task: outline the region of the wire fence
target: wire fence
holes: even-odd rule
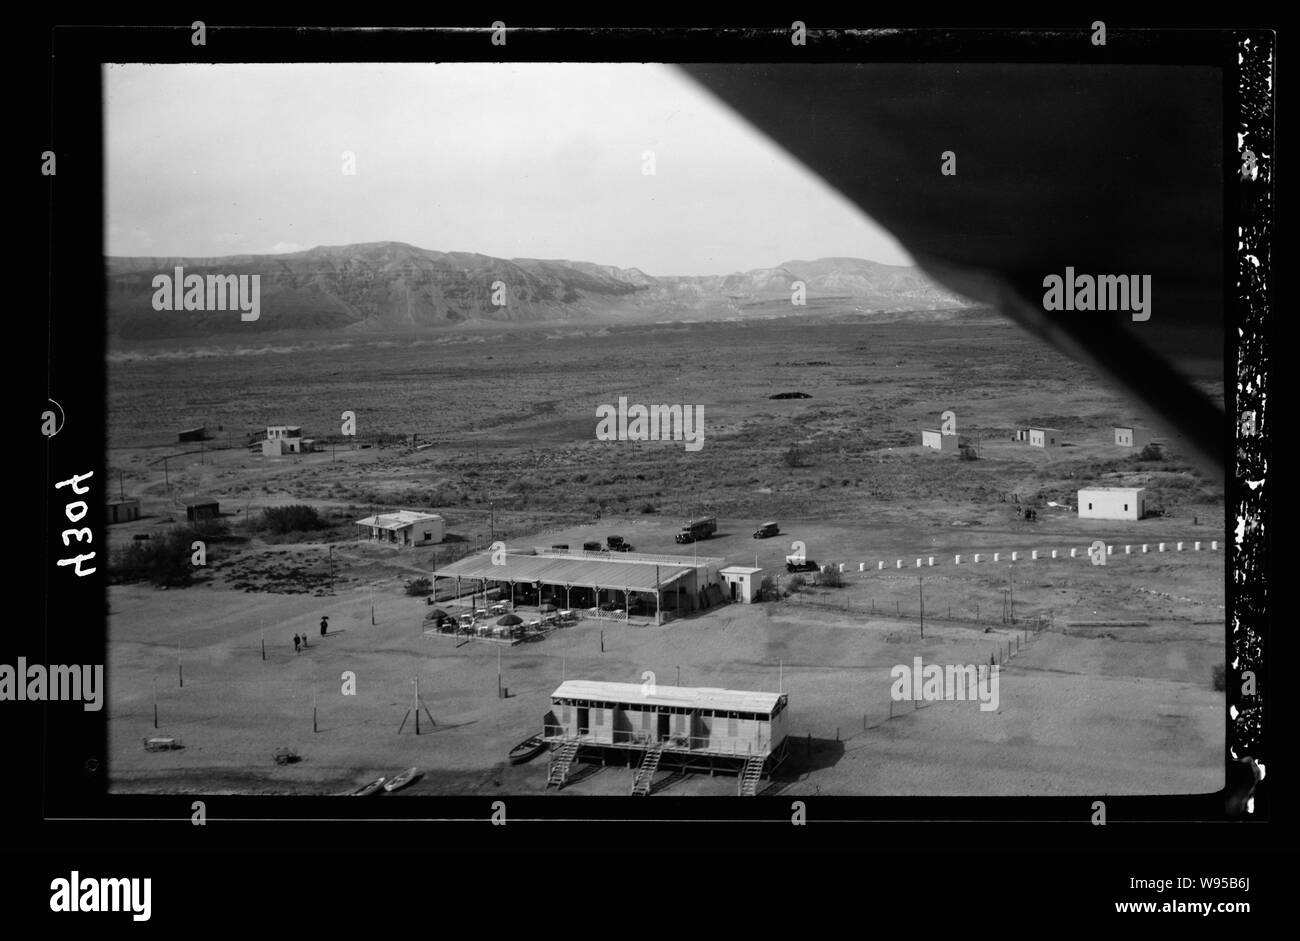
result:
[[[801,590],[778,599],[767,595],[763,600],[778,603],[788,603],[795,607],[805,607],[900,620],[922,620],[1008,626],[1035,632],[1055,629],[1054,612],[1040,612],[1016,614],[1014,610],[1002,605],[986,606],[977,603],[972,607],[956,607],[945,602],[927,603],[922,610],[919,604],[905,605],[898,599],[881,600],[878,604],[876,598],[856,599],[846,591],[839,599],[829,595]]]

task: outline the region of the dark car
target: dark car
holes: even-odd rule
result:
[[[763,524],[760,528],[753,533],[753,538],[766,538],[780,534],[777,522],[768,522]]]
[[[604,551],[604,547],[598,542],[584,542],[583,547],[584,551]]]
[[[786,563],[787,572],[793,573],[800,572],[817,571],[821,568],[816,562],[810,559],[801,562],[795,561],[788,557]]]

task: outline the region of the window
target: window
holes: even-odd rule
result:
[[[1090,501],[1088,504],[1088,509],[1091,510],[1093,509],[1093,505]]]
[[[1124,511],[1128,511],[1129,507],[1129,506],[1126,502],[1123,506]]]

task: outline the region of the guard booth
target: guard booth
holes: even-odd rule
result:
[[[720,570],[720,574],[726,587],[726,596],[730,601],[749,604],[759,599],[762,577],[762,568],[743,566],[729,566]]]

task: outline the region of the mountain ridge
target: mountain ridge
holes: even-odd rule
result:
[[[217,335],[238,330],[341,331],[431,328],[476,323],[613,323],[673,319],[723,319],[767,315],[791,298],[795,282],[804,282],[808,307],[840,306],[867,313],[968,307],[973,303],[938,286],[919,269],[848,257],[789,260],[776,266],[718,275],[652,276],[637,268],[563,259],[503,258],[470,252],[442,252],[393,241],[317,247],[276,255],[186,256],[108,256],[105,260],[109,333],[123,339]],[[243,322],[230,311],[155,311],[153,276],[171,275],[177,266],[189,274],[260,275],[260,316],[257,322]]]

